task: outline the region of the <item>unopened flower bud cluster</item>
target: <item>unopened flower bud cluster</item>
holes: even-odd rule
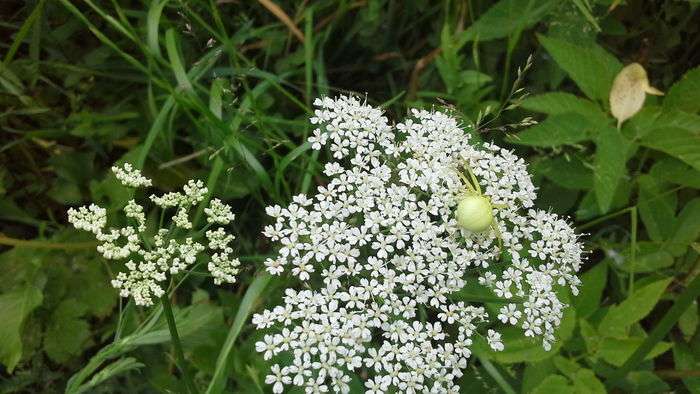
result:
[[[205,251],[209,255],[208,268],[216,284],[235,282],[240,264],[239,260],[233,257],[233,250],[230,244],[235,238],[222,227],[205,231],[207,244],[202,244],[195,239],[197,233],[190,231],[193,225],[190,219],[191,210],[203,201],[208,191],[202,181],[190,180],[183,188],[182,192],[172,192],[159,196],[151,195],[150,200],[161,209],[175,211],[172,217],[174,227],[157,229],[155,235],[147,235],[147,225],[144,207],[133,199],[128,201],[123,210],[129,224],[120,228],[107,228],[107,210],[94,204],[68,210],[68,218],[75,228],[93,233],[99,242],[97,250],[104,258],[112,260],[124,260],[127,271],[118,273],[111,285],[120,290],[121,297],[132,297],[137,305],[149,306],[166,291],[168,276],[180,273],[192,267]],[[207,227],[229,225],[235,218],[230,206],[214,198],[204,210],[207,218]],[[137,188],[151,186],[151,181],[127,163],[121,167],[115,166],[111,169],[122,185]]]
[[[456,380],[462,375],[476,337],[498,352],[505,347],[498,329],[505,324],[519,327],[523,333],[550,349],[565,306],[556,293],[559,287],[568,287],[576,295],[582,249],[576,234],[566,221],[551,213],[534,209],[535,190],[523,159],[493,144],[475,145],[454,118],[439,112],[413,110],[408,120],[392,126],[382,112],[352,97],[318,99],[312,123],[318,126],[309,140],[314,150],[328,147],[334,160],[324,166],[329,183],[318,187],[314,196],[297,195],[288,207],[272,206],[266,209],[274,221],[263,233],[281,246],[278,255],[265,261],[268,272],[276,275],[288,270],[305,283],[300,290],[287,288],[282,304],[254,316],[253,321],[260,329],[275,328],[255,345],[267,360],[275,360],[266,381],[276,394],[288,386],[300,386],[308,392],[348,392],[351,375],[364,377],[367,392],[459,392]],[[494,209],[493,228],[478,233],[465,230],[457,223],[454,211],[465,189],[459,170],[468,166]],[[506,301],[496,314],[482,303],[460,300],[455,294],[467,284],[481,287]]]

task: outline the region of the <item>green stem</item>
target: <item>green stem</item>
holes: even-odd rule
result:
[[[177,366],[181,373],[189,394],[195,394],[198,392],[194,384],[186,365],[180,339],[178,333],[170,301],[166,293],[161,296],[161,301],[171,337],[171,341],[174,349]]]

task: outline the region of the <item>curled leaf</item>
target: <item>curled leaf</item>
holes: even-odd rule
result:
[[[642,108],[646,94],[659,95],[663,95],[664,93],[655,88],[650,86],[646,71],[639,63],[632,63],[621,70],[614,80],[610,93],[609,100],[612,114],[618,121],[618,129],[624,121],[632,117]]]

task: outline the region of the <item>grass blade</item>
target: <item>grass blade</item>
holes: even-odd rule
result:
[[[262,293],[272,277],[266,271],[255,278],[246,292],[237,312],[223,347],[217,359],[215,370],[214,374],[206,391],[207,394],[217,394],[222,392],[225,387],[229,357],[239,333]]]

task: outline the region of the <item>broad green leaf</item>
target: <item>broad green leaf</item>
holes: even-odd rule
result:
[[[697,300],[695,300],[685,312],[679,317],[678,325],[686,340],[690,340],[691,337],[695,334],[700,318]]]
[[[637,394],[649,394],[666,393],[670,392],[670,387],[664,381],[651,371],[631,371],[627,376],[625,384],[623,388],[625,392]]]
[[[572,157],[559,156],[552,158],[547,158],[529,166],[536,172],[543,175],[554,183],[564,188],[576,190],[590,190],[593,185],[593,173],[591,169],[582,162],[580,158],[574,156]]]
[[[595,189],[594,189],[587,192],[579,203],[578,209],[576,211],[576,217],[578,221],[586,221],[603,215],[603,213],[598,205]],[[615,192],[611,206],[611,209],[621,209],[628,206],[630,200],[632,185],[630,182],[621,182]]]
[[[672,279],[663,279],[651,283],[641,288],[637,289],[625,300],[621,303],[610,308],[598,327],[599,333],[604,336],[621,338],[625,338],[630,327],[635,323],[639,321],[649,314],[655,306],[671,280]]]
[[[641,139],[640,143],[647,147],[664,152],[688,164],[697,170],[700,170],[700,124],[699,127],[693,131],[688,130],[677,127],[656,128],[648,133]]]
[[[620,266],[621,269],[627,272],[643,273],[652,272],[672,266],[674,262],[674,258],[670,251],[665,248],[659,243],[655,242],[642,241],[637,243],[637,251],[634,263],[631,259],[631,244],[623,253],[624,262]]]
[[[573,113],[565,113],[567,114],[554,115],[550,116],[544,121],[521,132],[510,136],[509,141],[517,144],[542,147],[553,147],[562,145],[573,144],[583,141],[589,138],[595,128],[581,115]]]
[[[577,394],[603,394],[607,393],[607,392],[603,384],[590,369],[580,369],[572,379],[574,388],[574,392]]]
[[[670,237],[673,233],[675,227],[676,193],[667,193],[668,188],[664,189],[664,185],[660,183],[654,178],[648,175],[642,175],[637,179],[639,188],[638,208],[643,223],[649,236],[653,241],[660,242]]]
[[[532,394],[568,394],[572,393],[572,388],[568,379],[560,375],[551,375],[543,380],[532,392]]]
[[[679,214],[677,223],[674,234],[668,242],[668,248],[675,256],[679,256],[686,252],[689,245],[700,237],[700,198],[695,198],[686,204]]]
[[[581,278],[582,282],[580,289],[579,295],[573,298],[573,304],[579,317],[585,318],[591,315],[599,306],[603,291],[607,282],[607,261],[602,261],[592,268],[583,274]]]
[[[611,208],[618,186],[626,173],[627,152],[630,144],[616,128],[608,127],[601,128],[596,140],[596,152],[594,162],[594,189],[597,202],[601,214],[607,213]]]
[[[570,379],[574,379],[576,374],[582,367],[574,361],[569,359],[558,355],[553,357],[553,362],[556,367],[562,374]]]
[[[625,362],[644,341],[644,338],[627,338],[623,339],[613,338],[604,338],[600,344],[598,354],[602,359],[616,367],[621,367]],[[672,347],[672,343],[666,342],[658,342],[646,356],[644,360],[650,360],[667,351]]]
[[[544,113],[550,115],[558,115],[568,113],[575,113],[584,116],[589,121],[595,124],[606,124],[610,118],[592,101],[564,92],[552,92],[528,97],[521,103],[521,107],[529,110]]]
[[[0,295],[0,315],[2,319],[0,322],[0,361],[7,369],[11,373],[19,361],[22,355],[22,348],[21,331],[24,321],[31,312],[42,303],[42,294],[40,290],[32,286],[27,286],[26,288],[20,289]]]
[[[61,302],[53,313],[44,336],[44,350],[51,360],[57,363],[64,363],[80,353],[86,345],[90,335],[89,325],[85,320],[81,318],[86,312],[86,306],[71,298]]]
[[[529,0],[501,0],[490,8],[473,24],[465,31],[461,34],[458,40],[458,48],[470,41],[486,41],[506,37],[514,33],[518,34],[522,30],[540,21],[549,11],[555,2],[551,0],[541,0],[537,1]]]
[[[697,113],[700,109],[700,67],[696,67],[688,72],[669,89],[668,95],[663,103],[665,108],[676,109],[691,113]]]
[[[597,354],[602,338],[599,334],[594,326],[585,319],[579,319],[579,325],[581,336],[584,340],[588,354],[594,355]]]
[[[667,158],[656,161],[650,170],[650,174],[654,177],[674,184],[693,188],[700,189],[700,171],[694,169],[681,161],[671,157],[667,157]]]
[[[525,364],[525,368],[522,379],[521,388],[521,393],[530,393],[544,380],[556,372],[552,357],[538,362],[529,362]]]
[[[540,42],[559,65],[571,78],[577,85],[590,99],[603,102],[607,102],[609,94],[614,78],[622,68],[622,64],[612,55],[596,44],[585,45],[579,45],[556,38],[538,35]]]

